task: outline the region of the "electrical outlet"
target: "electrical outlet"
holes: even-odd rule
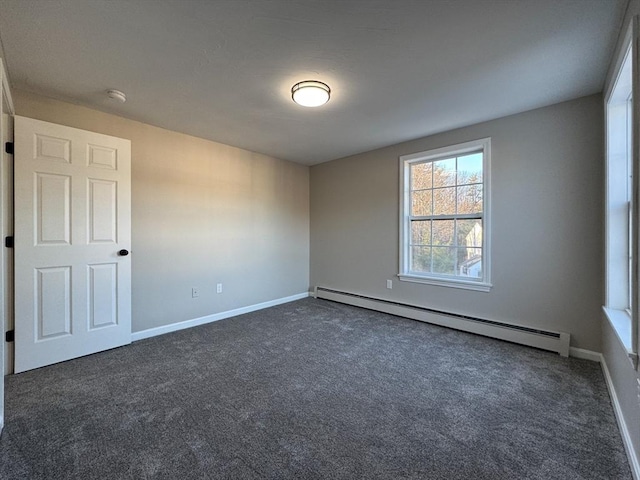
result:
[[[393,283],[391,279],[387,279],[389,280],[386,280],[386,288],[388,289],[392,289],[393,287]]]
[[[216,289],[217,294],[221,294],[223,291],[223,285],[222,283],[218,283]]]
[[[192,298],[198,298],[200,293],[199,288],[193,287],[192,290]]]

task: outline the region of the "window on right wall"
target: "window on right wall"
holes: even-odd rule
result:
[[[635,233],[638,229],[636,207],[633,193],[638,180],[634,180],[634,116],[632,44],[630,38],[618,61],[612,86],[607,93],[605,101],[606,130],[606,287],[605,312],[620,340],[627,350],[632,361],[637,365],[637,312],[633,312],[637,307],[637,273],[634,269],[634,260],[638,250],[634,247],[638,239]]]

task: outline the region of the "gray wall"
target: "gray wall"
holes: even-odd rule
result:
[[[129,139],[132,143],[132,319],[134,332],[306,292],[309,282],[309,169],[303,166],[70,104],[14,90],[16,114]],[[191,287],[200,288],[200,298],[192,299]],[[223,294],[215,294],[217,282],[223,283]]]
[[[601,94],[572,101],[313,166],[311,172],[311,284],[463,314],[572,333],[572,346],[600,351],[600,311],[603,294],[602,278],[603,120]],[[485,137],[492,137],[492,291],[487,293],[398,281],[398,236],[399,156],[463,142]],[[385,288],[386,279],[394,279],[392,291]]]
[[[603,315],[602,326],[602,351],[612,384],[614,388],[620,410],[624,419],[627,429],[636,457],[640,456],[640,420],[639,391],[637,381],[637,373],[628,357],[625,349],[613,330],[608,320]]]

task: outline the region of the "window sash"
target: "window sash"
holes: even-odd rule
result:
[[[478,246],[470,246],[459,242],[459,233],[457,220],[477,220],[480,224],[481,232],[484,232],[484,225],[483,216],[478,214],[469,214],[467,215],[447,215],[423,217],[409,217],[409,236],[407,241],[408,251],[408,271],[413,274],[424,275],[435,275],[444,277],[461,278],[471,281],[478,282],[482,282],[482,277],[475,277],[464,275],[459,273],[461,265],[457,254],[454,257],[453,274],[442,273],[434,271],[434,260],[433,249],[430,255],[430,267],[428,273],[414,268],[414,248],[417,247],[436,249],[446,248],[458,252],[465,250],[467,254],[469,250],[479,251],[480,262],[484,262],[484,241]],[[434,242],[433,223],[434,218],[436,220],[449,220],[454,221],[454,230],[452,233],[452,242],[448,244],[439,244]],[[431,222],[429,243],[415,243],[413,240],[413,228],[414,222]]]

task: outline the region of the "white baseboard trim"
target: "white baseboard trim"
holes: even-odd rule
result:
[[[602,358],[602,354],[601,353],[585,349],[574,347],[570,347],[569,356],[575,358],[584,359],[600,363]]]
[[[278,305],[306,298],[310,296],[309,292],[302,293],[265,302],[218,313],[201,317],[141,331],[132,333],[131,338],[132,342],[160,335],[185,329],[248,313]]]
[[[612,379],[605,360],[604,356],[600,354],[600,362],[609,392],[615,415],[621,435],[634,480],[640,480],[640,464],[632,443],[628,428],[624,419],[622,411],[613,383]]]

